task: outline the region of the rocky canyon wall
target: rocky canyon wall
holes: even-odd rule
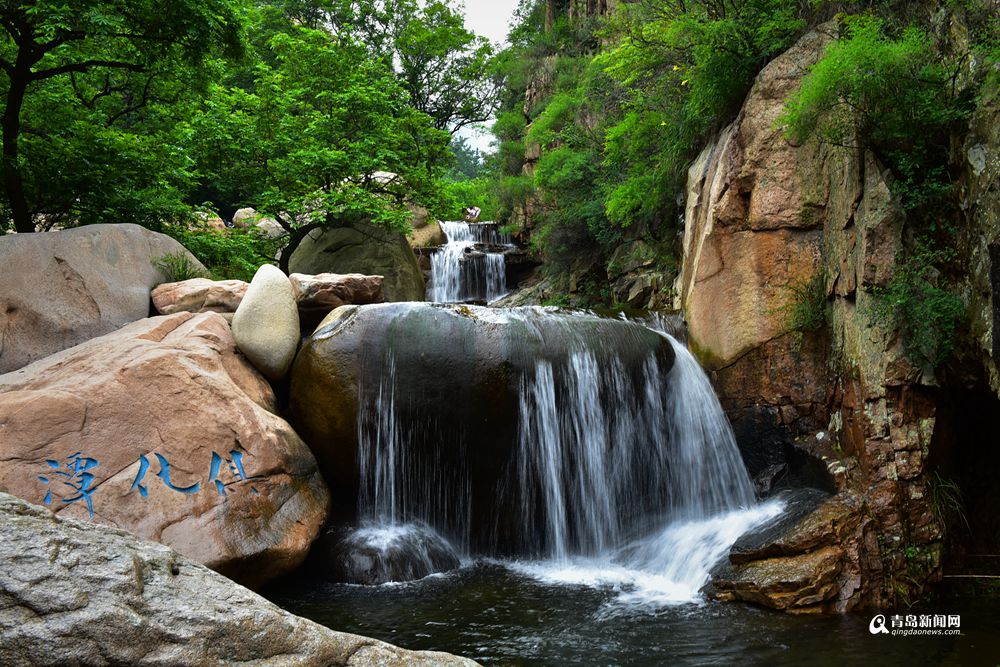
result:
[[[964,146],[962,261],[968,266],[964,297],[973,314],[962,372],[949,377],[909,362],[899,333],[875,313],[875,293],[890,282],[907,238],[906,215],[891,190],[891,176],[870,152],[814,144],[792,145],[776,123],[787,99],[836,35],[836,25],[827,24],[809,33],[760,72],[740,114],[701,154],[689,172],[681,273],[676,284],[677,299],[687,318],[691,347],[710,371],[754,474],[782,461],[792,443],[825,462],[839,494],[824,506],[826,530],[812,532],[809,541],[735,564],[736,573],[719,587],[719,597],[750,600],[791,611],[808,612],[882,607],[908,600],[940,577],[944,527],[932,500],[931,447],[962,447],[949,402],[954,384],[965,390],[981,383],[998,389],[993,334],[1000,255],[998,248],[998,132],[996,100],[983,100]],[[824,317],[806,329],[795,315],[804,308]],[[937,423],[940,410],[950,410],[949,426]]]

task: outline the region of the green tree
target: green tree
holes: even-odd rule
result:
[[[392,25],[395,54],[399,74],[413,106],[433,118],[436,127],[454,133],[467,125],[488,120],[495,112],[498,83],[492,71],[493,48],[486,39],[477,36],[465,29],[463,15],[442,0],[433,0],[420,4],[413,0],[392,0],[390,11],[396,19]]]
[[[28,118],[28,129],[43,134],[46,140],[34,145],[61,144],[55,154],[95,157],[94,164],[101,164],[104,157],[125,145],[127,152],[142,153],[141,140],[117,136],[111,128],[127,122],[161,94],[169,94],[171,80],[201,62],[216,44],[233,56],[242,50],[241,10],[237,0],[180,0],[168,3],[85,0],[42,0],[28,3],[4,2],[0,7],[0,67],[4,74],[4,108],[1,120],[3,148],[3,176],[7,207],[17,232],[34,232],[37,215],[50,203],[45,196],[54,191],[65,201],[74,197],[53,187],[52,174],[53,154],[36,156],[21,151],[26,109],[36,113],[56,107],[61,111],[54,124],[64,131],[57,133],[44,130],[48,118]],[[79,164],[73,167],[84,171],[89,165]],[[34,96],[47,98],[35,105]]]
[[[608,129],[606,163],[615,176],[609,190],[607,209],[612,222],[626,225],[675,219],[673,207],[688,164],[710,134],[732,120],[746,96],[758,71],[771,59],[788,47],[804,27],[799,4],[780,0],[644,0],[625,6],[616,16],[613,29],[622,36],[613,48],[598,57],[599,66],[624,89],[619,122]]]
[[[868,16],[858,16],[845,20],[842,36],[812,68],[781,119],[790,138],[796,141],[811,139],[839,146],[871,149],[886,163],[895,176],[894,188],[907,208],[914,208],[939,199],[948,193],[951,184],[948,169],[952,135],[970,115],[972,107],[971,93],[957,84],[967,56],[949,58],[942,55],[933,38],[923,30],[912,26],[894,32],[884,20]]]
[[[454,164],[448,175],[453,180],[475,179],[481,175],[484,167],[482,157],[477,149],[472,146],[464,136],[456,136],[451,141],[450,148],[454,158]]]
[[[469,125],[489,120],[495,112],[500,86],[494,63],[494,50],[489,41],[465,29],[463,13],[448,0],[286,0],[282,7],[288,17],[315,29],[332,28],[339,36],[350,35],[365,45],[372,57],[379,58],[396,74],[400,84],[409,96],[411,106],[433,118],[435,128],[455,133]]]
[[[435,128],[432,119],[411,106],[405,90],[382,60],[372,58],[365,46],[349,35],[291,25],[272,35],[251,74],[251,81],[213,84],[203,106],[189,121],[188,149],[195,158],[200,179],[227,201],[250,205],[275,218],[287,232],[287,243],[281,255],[281,268],[287,271],[290,257],[303,238],[314,229],[368,222],[405,232],[409,226],[408,201],[435,202],[440,195],[436,184],[449,162],[449,133]]]

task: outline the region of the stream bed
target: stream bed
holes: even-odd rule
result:
[[[531,565],[508,565],[493,561],[477,561],[449,574],[435,575],[416,582],[372,587],[317,583],[315,579],[286,580],[265,595],[285,609],[340,631],[359,633],[413,649],[440,650],[466,656],[489,666],[629,665],[652,666],[762,665],[783,666],[898,665],[908,667],[997,665],[1000,660],[999,606],[995,599],[952,599],[932,604],[924,613],[961,614],[963,635],[950,637],[898,637],[869,634],[870,614],[819,617],[793,616],[741,604],[708,601],[665,605],[624,603],[620,586],[556,583],[530,573]],[[917,608],[900,613],[923,613]]]

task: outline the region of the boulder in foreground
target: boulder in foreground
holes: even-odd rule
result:
[[[60,515],[87,518],[123,529],[164,544],[247,585],[255,585],[294,569],[305,557],[326,516],[329,495],[311,452],[286,422],[275,414],[274,394],[269,384],[237,353],[231,330],[221,315],[180,313],[141,321],[35,363],[15,373],[0,376],[0,488],[34,502],[47,504]]]
[[[286,612],[248,590],[162,546],[111,528],[53,516],[47,511],[0,492],[0,610],[0,664],[10,667],[45,665],[182,665],[189,667],[240,665],[323,667],[331,665],[372,666],[473,666],[474,662],[442,653],[407,651],[373,639],[337,632]]]

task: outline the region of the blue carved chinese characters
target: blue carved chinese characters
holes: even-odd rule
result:
[[[171,482],[170,473],[170,465],[166,458],[157,453],[155,455],[159,463],[160,469],[156,476],[160,478],[171,490],[185,494],[191,494],[195,493],[200,489],[201,483],[199,482],[193,485],[185,487],[177,486]],[[131,489],[138,488],[142,497],[147,497],[148,493],[147,486],[140,484],[150,466],[148,459],[144,454],[140,458],[140,469],[132,485]],[[217,455],[213,453],[213,457]]]
[[[54,460],[46,460],[47,465],[54,471],[50,475],[63,477],[63,484],[70,487],[76,494],[63,498],[62,502],[67,505],[84,499],[88,507],[90,518],[94,518],[93,505],[91,495],[97,490],[94,486],[95,476],[88,471],[100,465],[97,460],[83,456],[82,452],[77,452],[66,459],[63,465]],[[51,504],[52,498],[52,490],[50,485],[47,491],[44,501],[47,505]],[[39,474],[38,479],[48,486],[52,480]]]
[[[52,482],[55,476],[63,478],[63,484],[71,488],[73,495],[63,498],[62,502],[67,504],[82,500],[86,501],[91,519],[94,515],[92,495],[96,490],[95,475],[89,471],[99,465],[98,461],[77,452],[61,463],[55,460],[47,460],[46,463],[51,470],[48,475],[39,475],[38,480],[48,487],[44,500],[45,505],[51,505],[53,498]],[[213,483],[220,496],[228,496],[227,485],[222,478],[228,475],[235,483],[248,482],[257,478],[247,476],[243,462],[244,452],[233,448],[225,458],[213,451],[210,463],[208,482]],[[192,495],[201,491],[202,481],[187,486],[179,486],[171,476],[171,464],[163,455],[153,452],[159,469],[156,475],[169,490],[186,495]],[[129,491],[138,490],[142,498],[148,498],[148,487],[144,482],[151,465],[148,455],[141,455],[138,460],[139,469]],[[251,487],[251,492],[256,495],[258,489]]]

